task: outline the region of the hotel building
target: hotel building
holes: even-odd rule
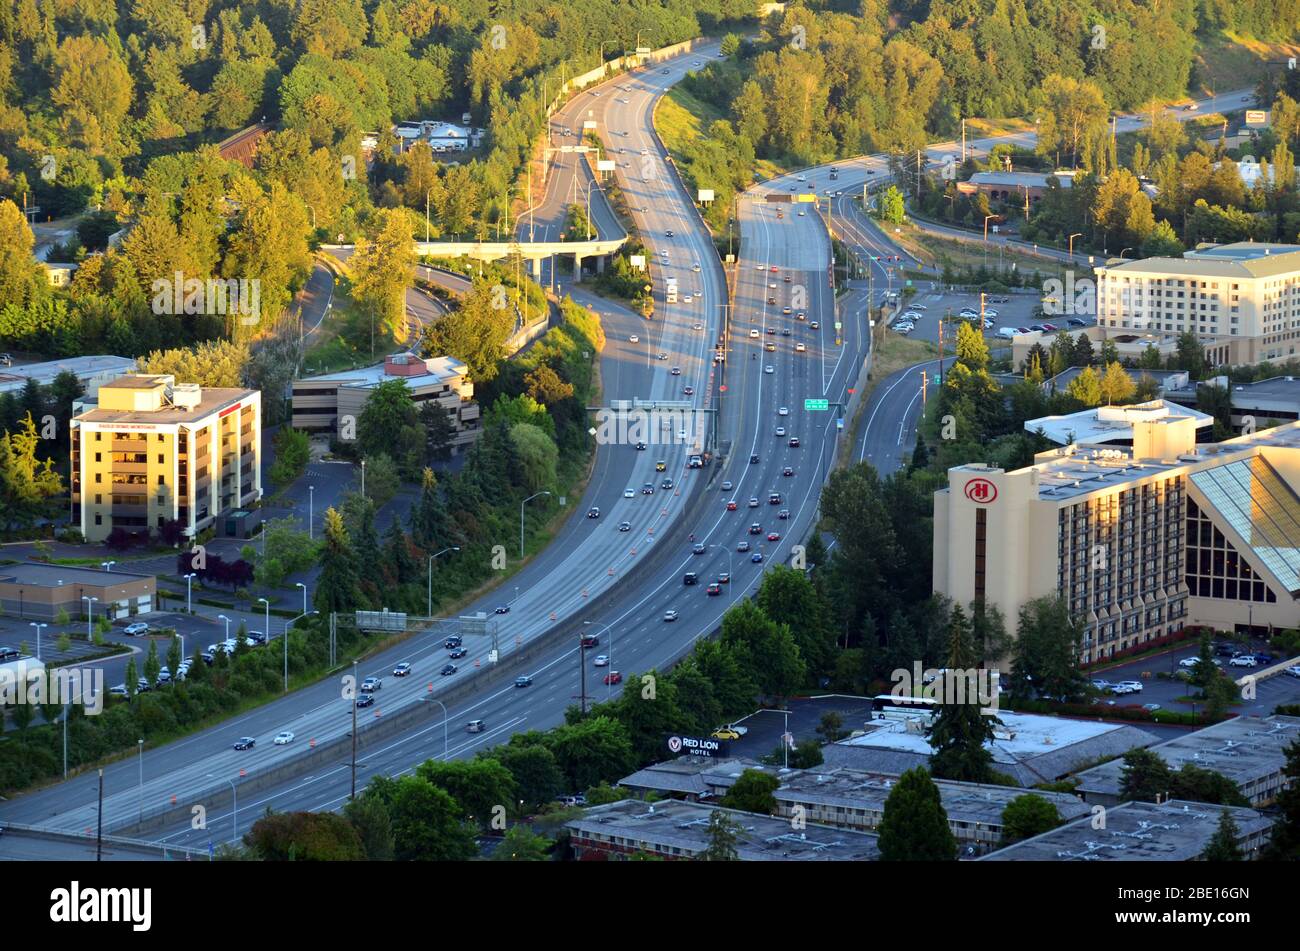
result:
[[[1000,608],[1013,634],[1020,606],[1037,597],[1061,595],[1083,628],[1080,662],[1094,662],[1199,624],[1219,629],[1300,627],[1300,422],[1260,431],[1216,444],[1196,444],[1197,418],[1181,412],[1163,412],[1159,402],[1131,408],[1132,447],[1105,446],[1075,443],[1037,455],[1032,466],[1011,472],[977,463],[949,469],[949,486],[935,493],[933,589],[964,605],[979,601]]]
[[[176,384],[172,376],[131,374],[99,385],[98,402],[72,418],[72,463],[74,503],[80,508],[80,529],[88,541],[102,541],[115,527],[143,535],[177,519],[190,538],[216,524],[219,516],[230,517],[261,498],[260,393],[254,390],[201,387],[195,384]]]
[[[1097,329],[1101,339],[1123,338],[1136,334],[1177,334],[1188,330],[1197,334],[1212,365],[1240,365],[1295,357],[1300,347],[1300,245],[1242,242],[1220,245],[1204,244],[1178,258],[1157,257],[1127,261],[1113,260],[1095,269],[1097,297]]]

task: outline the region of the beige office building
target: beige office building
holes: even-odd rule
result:
[[[383,364],[296,380],[292,388],[292,426],[308,432],[331,433],[342,439],[356,439],[355,428],[371,392],[383,382],[400,378],[405,384],[412,400],[418,408],[432,400],[447,412],[455,431],[451,446],[452,453],[460,453],[473,444],[480,431],[480,409],[474,398],[474,388],[465,363],[451,357],[423,358],[412,352],[389,355]]]
[[[204,388],[194,384],[176,384],[172,376],[131,374],[100,385],[97,403],[72,419],[72,461],[74,502],[80,507],[80,528],[87,540],[101,541],[117,526],[135,534],[155,531],[171,519],[179,520],[186,534],[192,537],[261,498],[260,392],[230,388]]]
[[[1159,257],[1126,261],[1113,260],[1096,269],[1097,328],[1102,339],[1144,335],[1174,335],[1188,330],[1196,333],[1213,365],[1253,364],[1266,360],[1285,360],[1300,354],[1300,245],[1240,242],[1222,245],[1204,244],[1180,258]]]
[[[978,600],[1001,609],[1013,634],[1020,606],[1035,598],[1060,594],[1085,631],[1080,661],[1092,662],[1181,631],[1187,625],[1208,625],[1218,629],[1300,627],[1300,422],[1213,444],[1195,445],[1197,420],[1187,415],[1152,413],[1132,421],[1132,449],[1074,444],[1037,455],[1033,466],[1010,472],[976,463],[949,469],[949,487],[935,493],[933,589],[966,606]]]

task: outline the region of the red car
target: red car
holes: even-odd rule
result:
[[[622,674],[617,671],[608,672],[603,679],[606,685],[615,685],[621,683],[623,679]]]
[[[735,500],[727,501],[726,507],[727,511],[737,511],[737,504]]]
[[[767,540],[773,542],[780,540],[780,534],[776,532],[769,532],[767,536]]]
[[[721,586],[717,583],[712,583],[706,587],[706,593],[710,596],[718,596],[721,592]]]
[[[778,267],[776,266],[770,266],[770,272],[773,273],[777,273],[778,271]]]

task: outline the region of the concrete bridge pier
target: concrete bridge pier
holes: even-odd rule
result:
[[[582,277],[582,268],[583,256],[575,251],[574,256],[573,272],[574,270],[574,282],[576,283],[581,281]]]

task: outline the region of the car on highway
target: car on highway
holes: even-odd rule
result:
[[[798,437],[792,437],[788,440],[788,446],[791,448],[799,448],[800,444]]]
[[[762,530],[760,523],[754,522],[749,526],[748,533],[752,535],[756,535],[761,534]]]
[[[750,330],[749,335],[752,338],[759,338],[760,334],[759,330],[755,328]]]
[[[674,485],[672,478],[664,478],[661,483],[660,488],[664,490],[669,490],[673,489]]]
[[[775,370],[774,366],[769,364],[764,367],[764,372],[767,374],[774,374]]]
[[[792,332],[788,327],[782,329],[781,334],[783,336],[791,336]]]
[[[355,704],[357,708],[363,708],[371,706],[375,703],[375,698],[373,694],[362,694],[356,699]]]
[[[768,533],[767,538],[768,541],[773,542],[779,541],[781,537],[779,533],[773,531]]]
[[[664,622],[674,622],[678,619],[679,615],[678,611],[670,609],[666,611],[663,618]]]
[[[778,516],[777,516],[779,520],[788,520],[790,516],[789,509],[783,509],[778,512]]]
[[[693,571],[684,573],[683,578],[683,585],[693,585],[698,583],[698,574]]]
[[[680,376],[682,371],[680,367],[675,366],[670,369],[670,374],[674,376]]]
[[[274,745],[287,745],[293,741],[295,737],[294,733],[290,731],[282,731],[274,737],[273,742]]]
[[[525,688],[531,686],[533,681],[531,677],[526,675],[521,675],[515,679],[514,684],[515,688]]]
[[[683,394],[686,396],[693,396],[695,393],[694,386],[688,385],[683,388]]]
[[[407,676],[411,673],[412,665],[408,662],[404,662],[399,664],[393,669],[392,674],[395,677],[402,677]]]
[[[721,491],[727,492],[732,490],[733,486],[732,480],[724,480],[721,484]]]
[[[708,585],[706,589],[706,594],[710,596],[718,596],[721,592],[720,583],[714,582]]]
[[[792,466],[785,466],[782,471],[782,475],[785,477],[790,477],[794,476],[795,472]]]
[[[451,675],[457,672],[458,668],[453,664],[447,663],[440,671],[440,675],[445,676]]]
[[[773,353],[776,351],[776,345],[770,342],[765,344],[764,349],[766,352]]]
[[[750,458],[749,460],[750,464],[758,464],[760,460],[759,454],[751,454]]]
[[[654,495],[654,488],[653,484],[649,483],[644,483],[641,489],[641,494],[646,495]]]
[[[602,654],[594,658],[593,663],[594,666],[601,667],[608,666],[609,662],[608,656]]]
[[[503,615],[509,613],[510,609],[510,605],[499,605],[495,610],[494,614]]]
[[[638,441],[635,447],[635,449],[639,451],[643,451],[647,449],[647,444],[643,441]]]
[[[588,509],[587,518],[592,519],[597,519],[600,514],[600,509],[594,506]]]
[[[629,499],[634,498],[635,494],[631,488],[626,488],[623,493],[623,497]]]
[[[148,624],[143,622],[137,622],[126,626],[123,630],[123,633],[128,636],[137,636],[147,634],[150,629]]]
[[[751,557],[751,563],[762,563],[763,559],[763,556],[761,552],[755,552]]]
[[[618,529],[619,532],[629,532],[631,529],[631,524],[627,521],[619,522]]]
[[[736,551],[739,553],[744,553],[750,551],[750,543],[746,540],[742,540],[737,545]]]
[[[662,472],[666,471],[666,460],[661,459],[656,461],[655,468],[657,472]]]
[[[777,302],[775,297],[768,296],[767,301],[767,305],[775,305]]]
[[[778,407],[778,415],[783,417],[789,415],[788,407],[784,406]]]
[[[461,646],[463,642],[460,635],[451,635],[444,639],[444,643],[443,645],[445,649],[450,649]]]
[[[236,750],[248,750],[253,748],[255,744],[255,738],[251,737],[241,737],[234,742],[233,747]]]
[[[639,343],[639,336],[635,334],[629,336],[629,343]]]
[[[706,545],[701,542],[696,542],[692,547],[692,555],[702,555],[706,553],[707,549]]]
[[[459,647],[452,649],[449,653],[449,657],[453,659],[458,659],[467,655],[467,649],[463,647]]]
[[[616,685],[622,682],[623,678],[621,673],[617,671],[611,671],[604,676],[603,681],[606,685]]]
[[[719,584],[728,584],[730,581],[730,572],[720,572],[717,577],[716,582]]]
[[[797,342],[795,348],[795,352],[800,353],[806,352],[806,346],[801,342]]]
[[[814,330],[819,329],[819,321],[810,321],[810,328]]]
[[[777,492],[769,492],[768,503],[772,505],[777,505],[781,504],[781,495]]]
[[[783,315],[789,315],[793,313],[792,307],[788,305],[784,306],[782,311]]]
[[[773,337],[776,333],[775,327],[768,327],[765,331],[767,335],[772,335]]]
[[[382,679],[373,676],[365,678],[359,688],[361,692],[366,693],[382,689]]]
[[[732,499],[726,503],[726,511],[736,511],[738,506],[736,500]]]
[[[784,426],[778,426],[775,430],[775,437],[784,437],[786,434],[786,430]]]

